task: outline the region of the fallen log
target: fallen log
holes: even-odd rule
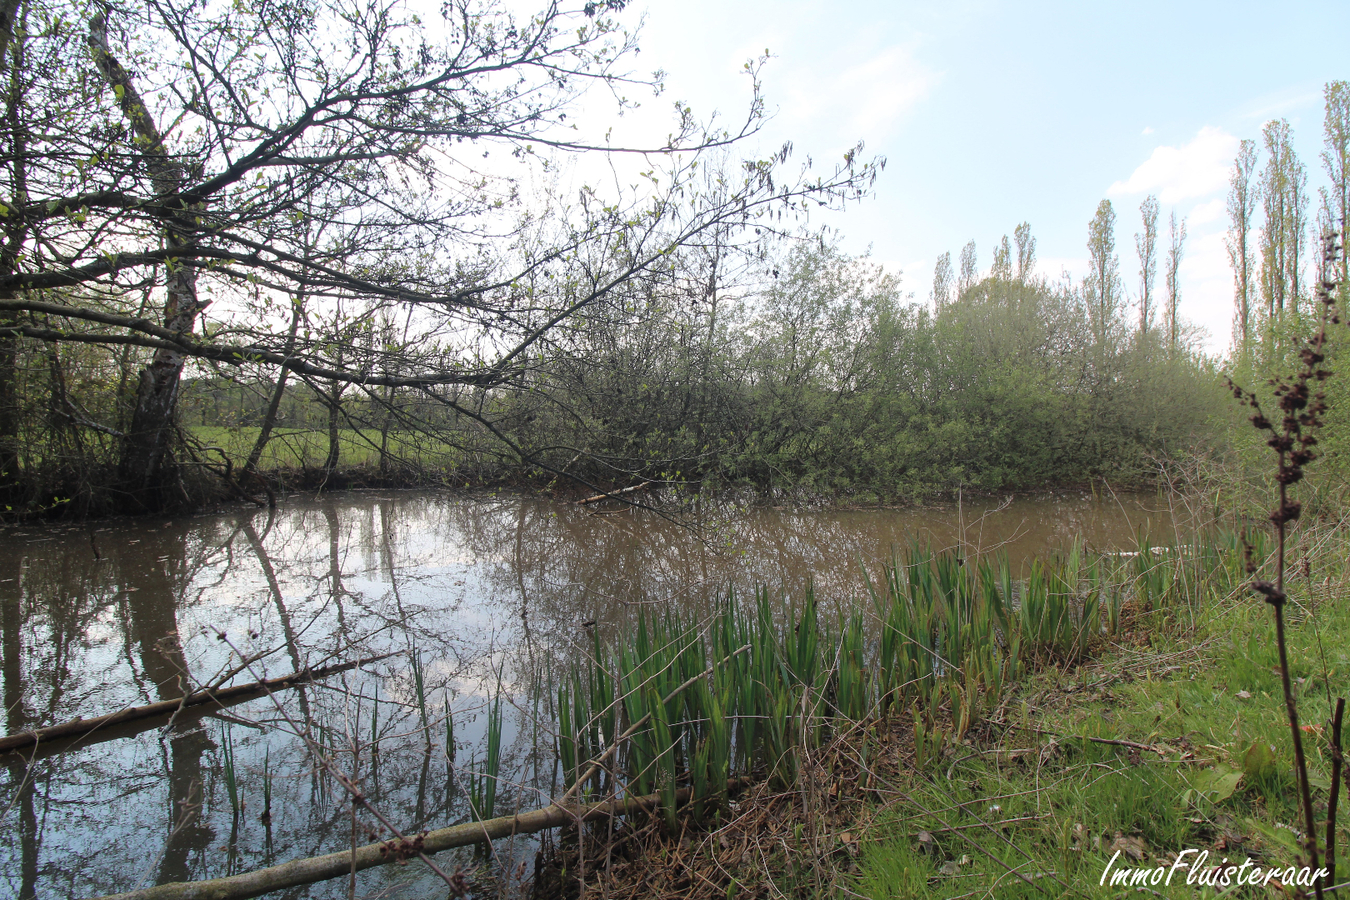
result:
[[[576,501],[576,505],[585,505],[624,495],[630,493],[638,491],[651,486],[652,482],[648,481],[615,491],[607,493],[598,494]]]
[[[104,897],[98,900],[242,900],[275,891],[348,875],[352,872],[398,861],[405,857],[389,842],[366,845],[321,856],[301,859],[246,873],[198,882],[175,882]],[[421,852],[428,855],[457,847],[467,846],[519,834],[526,834],[573,823],[626,815],[656,807],[660,801],[659,793],[640,797],[606,801],[570,808],[554,805],[520,814],[453,826],[418,835],[413,843]],[[691,790],[685,787],[676,793],[676,805],[685,805],[690,798]],[[728,783],[728,790],[735,790],[749,783],[750,779],[738,778]]]
[[[0,738],[0,754],[18,751],[60,739],[75,739],[87,737],[97,731],[128,723],[170,715],[179,710],[197,713],[254,698],[275,690],[282,690],[381,660],[397,654],[384,655],[313,669],[307,669],[284,676],[224,688],[202,689],[183,697],[154,703],[88,719],[77,719],[59,724],[22,732]]]

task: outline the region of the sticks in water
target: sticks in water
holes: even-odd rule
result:
[[[555,804],[525,813],[457,825],[418,835],[412,842],[416,848],[411,854],[394,841],[373,844],[320,856],[296,860],[276,866],[237,875],[197,882],[171,883],[106,897],[100,900],[241,900],[274,891],[343,876],[350,873],[398,861],[416,853],[431,854],[455,848],[576,823],[629,815],[657,807],[662,799],[658,793],[653,795],[601,802],[570,808]],[[692,792],[686,788],[676,793],[676,802],[682,805],[690,800]],[[727,785],[730,792],[744,787],[748,779],[735,779]]]
[[[285,689],[385,659],[396,654],[385,654],[355,661],[302,671],[283,676],[225,688],[208,688],[191,693],[182,698],[158,702],[88,719],[80,719],[10,735],[0,738],[0,753],[14,752],[59,739],[83,739],[100,730],[127,723],[149,720],[170,715],[179,710],[205,711],[265,695],[268,691]]]

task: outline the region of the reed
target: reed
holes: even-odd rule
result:
[[[496,691],[488,707],[488,719],[486,731],[486,751],[482,771],[477,769],[476,756],[471,758],[468,774],[468,784],[471,813],[476,820],[483,821],[493,818],[495,813],[501,763],[501,742],[503,726],[503,716],[500,673]]]
[[[419,650],[414,646],[411,652],[411,663],[414,681],[415,696],[424,734],[428,745],[431,743],[429,723],[427,712],[427,696],[423,662]]]
[[[232,813],[232,818],[236,823],[241,810],[241,805],[231,728],[228,722],[224,725],[222,736],[222,769],[228,798]]]
[[[272,820],[271,810],[272,806],[272,774],[270,770],[270,746],[265,749],[263,773],[263,811],[260,816],[260,822],[266,827],[270,827]]]
[[[447,763],[453,763],[456,752],[456,745],[454,733],[454,729],[453,710],[448,699],[446,700],[445,723],[445,751]]]
[[[370,744],[372,757],[377,756],[379,752],[379,689],[377,684],[375,688],[375,693],[373,697],[371,719],[371,733]]]
[[[765,777],[786,788],[797,783],[802,758],[831,730],[900,713],[913,721],[914,753],[921,767],[933,764],[991,713],[1031,665],[1081,662],[1105,633],[1119,632],[1129,609],[1141,610],[1149,603],[1168,610],[1193,591],[1225,591],[1242,579],[1241,542],[1227,534],[1200,535],[1187,544],[1155,550],[1141,532],[1139,555],[1099,554],[1080,544],[1030,563],[1019,578],[1004,554],[973,561],[915,544],[866,583],[871,606],[823,623],[811,589],[792,605],[761,589],[745,604],[731,591],[709,622],[693,623],[676,611],[654,615],[643,606],[625,640],[608,647],[593,630],[588,656],[571,667],[556,690],[558,757],[567,791],[589,798],[612,792],[661,796],[660,821],[673,829],[676,786],[689,786],[694,819],[716,816],[724,807],[727,780],[742,776]],[[618,766],[592,764],[615,752]],[[621,785],[607,780],[621,772]]]

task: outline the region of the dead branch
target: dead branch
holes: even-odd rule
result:
[[[638,491],[651,486],[652,482],[648,481],[644,481],[636,485],[607,493],[602,493],[595,495],[576,501],[576,505],[585,505],[624,495],[630,493]]]
[[[315,669],[309,669],[276,678],[223,688],[205,688],[181,698],[162,701],[88,719],[80,719],[6,736],[0,739],[0,753],[13,752],[58,739],[87,737],[95,732],[112,726],[170,715],[180,710],[200,711],[208,707],[220,707],[261,696],[272,690],[286,689],[384,659],[397,654],[386,654],[354,661]]]
[[[294,860],[280,865],[237,875],[197,882],[176,882],[110,896],[98,900],[241,900],[270,892],[338,877],[357,871],[394,862],[405,857],[395,842],[386,841],[315,857]],[[570,808],[555,804],[525,813],[457,825],[418,835],[411,841],[421,853],[429,855],[453,848],[467,846],[514,835],[532,833],[555,827],[628,815],[656,808],[661,801],[659,793],[640,797],[606,801]],[[691,788],[683,788],[676,793],[676,805],[685,805],[691,797]],[[737,778],[728,782],[728,792],[745,787],[747,779]]]

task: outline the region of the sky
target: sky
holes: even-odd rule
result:
[[[1231,339],[1232,279],[1224,246],[1228,173],[1240,139],[1257,139],[1268,119],[1287,118],[1313,190],[1327,181],[1320,164],[1324,83],[1350,77],[1350,59],[1326,36],[1350,34],[1350,3],[1019,3],[973,0],[938,3],[684,0],[629,4],[624,24],[640,25],[640,54],[629,62],[634,72],[665,70],[666,94],[644,104],[662,112],[676,99],[703,115],[742,115],[751,95],[743,64],[767,51],[771,57],[760,73],[771,119],[743,153],[754,156],[792,140],[796,157],[831,164],[858,141],[888,161],[871,199],[815,221],[839,229],[845,249],[903,273],[904,290],[927,302],[936,258],[975,239],[981,269],[987,272],[998,240],[1026,220],[1037,240],[1039,271],[1052,279],[1085,274],[1087,225],[1103,197],[1115,204],[1121,276],[1133,297],[1140,282],[1133,235],[1142,229],[1138,204],[1150,193],[1159,197],[1162,245],[1170,213],[1186,219],[1188,235],[1181,272],[1181,316],[1207,329],[1206,350],[1221,354]]]

